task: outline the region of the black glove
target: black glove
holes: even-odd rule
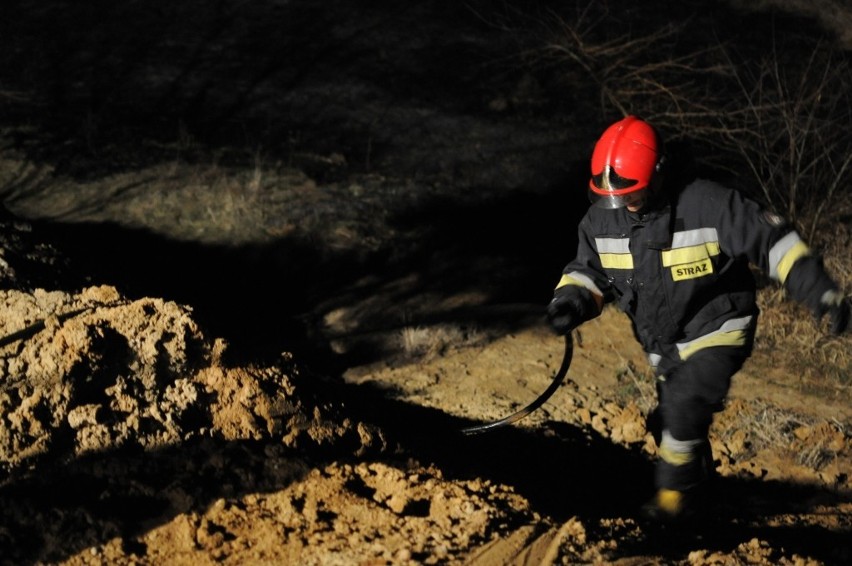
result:
[[[848,328],[850,317],[850,299],[838,291],[831,290],[827,292],[822,296],[818,313],[819,320],[827,313],[829,317],[830,327],[830,332],[835,335],[840,335]]]
[[[561,336],[569,333],[583,322],[591,317],[591,306],[594,302],[589,291],[585,288],[573,285],[566,285],[556,290],[553,297],[546,309],[548,322],[553,330]]]

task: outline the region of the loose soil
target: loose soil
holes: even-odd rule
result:
[[[503,25],[524,10],[489,11],[490,3],[379,3],[356,9],[343,2],[214,3],[120,2],[94,9],[71,2],[16,2],[3,27],[0,185],[7,212],[0,220],[0,564],[550,565],[555,564],[849,564],[852,560],[852,400],[848,365],[852,337],[827,338],[802,308],[782,302],[771,285],[760,293],[764,318],[754,355],[735,378],[729,400],[714,422],[711,441],[719,477],[707,516],[697,523],[662,525],[642,520],[638,510],[650,495],[656,446],[644,423],[655,402],[653,377],[623,315],[612,308],[575,331],[568,377],[541,408],[513,424],[470,436],[461,430],[512,415],[546,389],[563,360],[566,343],[544,324],[543,307],[572,248],[576,222],[586,202],[573,196],[585,181],[588,144],[599,128],[579,99],[555,94],[556,74],[526,68],[515,55],[522,38]],[[838,228],[827,264],[838,273],[852,249],[848,226]],[[753,30],[760,14],[742,18]]]
[[[729,403],[714,424],[712,443],[720,478],[711,518],[685,528],[644,523],[636,512],[649,493],[655,445],[643,419],[653,404],[653,382],[622,314],[610,309],[577,332],[568,379],[542,408],[510,426],[477,435],[463,435],[461,429],[510,415],[545,389],[562,360],[564,342],[547,329],[534,305],[478,307],[518,323],[510,332],[479,328],[410,326],[386,332],[382,360],[346,369],[340,377],[314,374],[285,352],[274,363],[239,365],[228,362],[228,342],[204,333],[189,307],[158,298],[129,299],[105,284],[75,292],[2,290],[2,370],[0,456],[2,468],[0,545],[4,563],[111,564],[283,563],[288,564],[460,564],[671,563],[840,564],[849,559],[852,506],[849,390],[838,390],[835,399],[803,392],[791,374],[766,365],[766,355],[755,355],[736,379]],[[330,346],[342,356],[358,339],[334,339]],[[328,320],[343,321],[345,313],[335,312]]]

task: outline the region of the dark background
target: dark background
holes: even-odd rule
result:
[[[675,24],[679,31],[652,48],[636,46],[638,56],[669,58],[725,42],[745,61],[777,49],[786,65],[797,66],[815,42],[834,43],[814,17],[771,10],[743,12],[722,1],[632,2],[351,1],[176,2],[150,1],[17,1],[4,2],[0,26],[0,142],[6,159],[1,194],[8,209],[36,223],[41,234],[73,259],[67,281],[78,286],[96,281],[114,284],[131,296],[156,295],[193,304],[201,321],[255,355],[279,351],[284,344],[327,359],[322,316],[333,308],[385,296],[360,315],[361,332],[406,323],[486,316],[434,306],[438,299],[473,291],[485,297],[475,306],[528,305],[486,323],[521,324],[537,317],[574,245],[576,223],[584,210],[588,154],[601,130],[625,111],[668,113],[664,102],[638,97],[619,109],[603,97],[598,75],[547,49],[572,21],[589,34],[584,39],[602,47],[638,40]],[[109,183],[110,175],[139,173],[140,183],[154,165],[175,162],[223,166],[251,171],[260,154],[266,162],[304,172],[327,199],[272,212],[298,228],[290,235],[237,243],[174,239],[162,225],[128,226],[116,214],[98,217],[99,203],[88,194],[86,216],[55,218],[41,211],[55,189],[51,183]],[[356,226],[354,238],[342,247],[327,246],[324,237],[344,215]],[[688,132],[662,128],[667,137],[700,157],[711,152]],[[341,189],[354,181],[366,187],[358,196]],[[401,290],[393,282],[414,274],[417,281]],[[24,165],[51,172],[33,181]],[[370,221],[383,226],[367,246]],[[729,171],[715,173],[731,183],[743,180]],[[41,204],[22,206],[38,192]]]

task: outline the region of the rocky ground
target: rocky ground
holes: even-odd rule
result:
[[[406,7],[380,2],[358,9],[344,2],[117,3],[97,7],[14,1],[16,27],[3,22],[1,191],[7,209],[0,221],[0,564],[471,564],[844,564],[852,561],[852,394],[849,377],[850,338],[826,338],[801,308],[781,303],[772,286],[760,294],[766,316],[755,354],[736,378],[729,402],[714,424],[712,442],[720,478],[708,517],[689,527],[648,524],[637,512],[650,493],[654,444],[644,419],[654,404],[654,382],[622,314],[610,309],[575,333],[568,379],[541,408],[512,425],[469,436],[461,430],[510,415],[544,392],[563,360],[564,342],[545,327],[542,310],[570,250],[585,197],[567,189],[583,185],[589,142],[598,132],[578,94],[517,56],[527,13],[514,5],[425,2]],[[849,228],[838,227],[828,265],[837,272],[850,253]]]

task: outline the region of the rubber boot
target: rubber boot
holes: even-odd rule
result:
[[[687,496],[685,492],[670,489],[661,488],[655,494],[642,508],[642,514],[644,518],[658,522],[666,523],[675,521],[682,518],[686,513],[688,508],[687,503]]]
[[[691,522],[706,515],[708,506],[711,502],[710,491],[715,487],[717,472],[716,472],[709,441],[705,441],[696,446],[692,457],[682,465],[673,466],[671,462],[658,461],[658,472],[665,470],[662,477],[658,475],[658,485],[670,487],[659,487],[654,495],[641,509],[641,515],[648,520],[667,523],[682,521]]]

